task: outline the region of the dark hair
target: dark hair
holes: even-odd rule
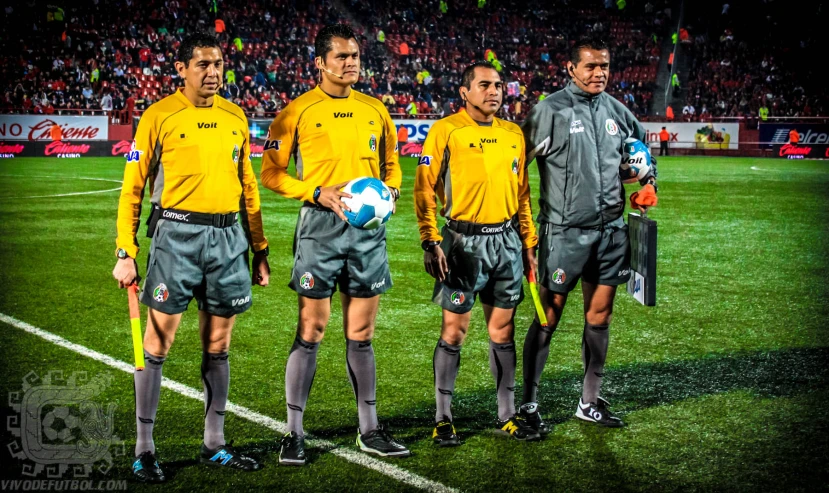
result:
[[[487,61],[478,61],[473,63],[465,68],[462,74],[461,82],[461,86],[471,90],[471,84],[475,77],[475,69],[480,67],[481,68],[486,68],[496,70],[495,66],[491,62]]]
[[[334,37],[339,37],[348,40],[353,38],[356,42],[356,36],[353,30],[347,24],[334,24],[323,27],[317,34],[315,40],[315,56],[321,57],[324,61],[327,54],[329,52],[333,49],[333,45],[332,41]]]
[[[570,61],[576,66],[580,61],[581,51],[582,49],[603,50],[608,50],[608,46],[605,41],[597,37],[582,37],[570,48]]]
[[[179,47],[176,56],[177,61],[184,63],[186,67],[189,66],[189,62],[193,56],[194,49],[199,48],[218,48],[221,54],[222,50],[221,45],[216,37],[204,32],[195,32],[185,37]]]

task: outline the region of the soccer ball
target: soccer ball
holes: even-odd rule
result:
[[[50,440],[54,441],[59,440],[63,442],[69,442],[73,437],[73,429],[80,427],[80,420],[75,416],[71,414],[70,410],[66,407],[56,407],[45,416],[42,422],[43,430],[46,437]]]
[[[651,155],[648,146],[640,140],[633,138],[627,138],[624,142],[622,160],[620,166],[622,173],[624,183],[632,183],[644,179],[650,171],[651,163]]]
[[[341,191],[350,194],[353,198],[342,198],[343,202],[352,210],[343,212],[351,226],[363,229],[375,229],[387,222],[392,213],[394,200],[391,191],[381,180],[371,177],[362,177],[350,181]]]

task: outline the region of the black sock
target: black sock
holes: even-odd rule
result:
[[[223,431],[224,427],[224,419],[229,387],[229,369],[228,352],[214,353],[203,352],[203,356],[201,370],[205,396],[205,418],[204,443],[207,448],[214,449],[225,444]]]
[[[153,440],[153,431],[160,395],[162,375],[162,366],[166,358],[153,356],[145,350],[144,354],[145,366],[144,370],[134,372],[134,383],[136,407],[136,414],[137,436],[135,450],[135,457],[146,451],[155,452],[155,446]]]
[[[357,402],[360,432],[364,434],[377,429],[378,425],[376,410],[376,368],[373,348],[370,341],[355,341],[346,339],[347,345],[346,360],[348,373]]]
[[[320,343],[310,343],[303,340],[298,334],[291,348],[286,366],[285,382],[287,409],[287,421],[288,431],[296,432],[300,436],[304,436],[303,423],[303,414],[315,375],[317,355]]]
[[[552,335],[555,331],[555,327],[543,327],[538,320],[534,320],[531,325],[527,333],[523,350],[523,403],[537,402],[537,392],[541,376],[549,354],[549,347]]]
[[[436,404],[436,422],[441,421],[445,415],[452,421],[451,405],[455,384],[459,369],[461,346],[450,345],[440,338],[434,351],[433,360],[433,367],[435,388]]]
[[[495,343],[490,340],[490,368],[496,383],[499,420],[504,421],[512,417],[515,413],[514,394],[516,363],[516,354],[514,342],[502,344]]]
[[[585,403],[596,403],[601,389],[602,380],[609,341],[609,325],[592,325],[585,322],[584,329],[582,347],[582,355],[585,372],[584,377],[582,400]]]

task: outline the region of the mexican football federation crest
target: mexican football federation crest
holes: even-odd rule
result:
[[[168,289],[164,283],[160,283],[153,291],[153,298],[156,302],[163,303],[168,299],[169,293]]]
[[[553,283],[561,285],[562,283],[563,285],[566,280],[566,274],[561,268],[557,268],[552,275],[552,279]]]
[[[234,162],[238,162],[238,160],[240,152],[238,145],[234,145],[234,147],[232,153],[232,159]]]
[[[608,134],[613,136],[617,134],[619,130],[619,128],[616,122],[612,119],[607,119],[606,122],[606,130]]]
[[[372,152],[376,152],[377,148],[377,142],[376,135],[372,134],[369,141],[369,147]]]
[[[305,272],[300,279],[300,286],[304,289],[309,290],[313,288],[315,283],[313,275],[309,272]]]
[[[450,302],[455,305],[460,305],[464,303],[465,299],[465,297],[463,293],[458,291],[454,291],[451,295],[450,298]]]
[[[519,170],[519,161],[517,157],[515,157],[512,163],[512,172],[517,175]]]

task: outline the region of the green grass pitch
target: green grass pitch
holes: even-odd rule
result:
[[[656,308],[643,307],[621,292],[615,307],[604,394],[629,426],[620,430],[597,429],[572,418],[580,393],[581,294],[575,291],[553,340],[539,395],[543,413],[556,426],[544,442],[517,444],[492,434],[496,408],[494,383],[488,369],[487,338],[480,309],[476,307],[457,382],[454,412],[463,447],[437,450],[431,444],[434,402],[431,358],[439,334],[440,310],[430,302],[432,282],[423,269],[411,194],[416,160],[403,158],[404,182],[398,212],[388,225],[388,245],[394,288],[382,299],[376,335],[379,415],[414,452],[411,458],[385,462],[461,491],[757,491],[811,491],[829,487],[829,365],[829,287],[829,167],[822,162],[776,160],[672,157],[660,159],[660,204],[650,215],[659,222],[658,300]],[[81,159],[20,158],[0,162],[0,312],[122,361],[132,361],[126,294],[112,278],[117,192],[50,197],[113,188],[122,177],[124,162],[120,158]],[[311,449],[309,466],[297,469],[277,466],[276,433],[228,412],[225,435],[242,449],[264,460],[265,470],[248,474],[208,469],[195,462],[202,436],[203,403],[164,389],[155,431],[159,456],[171,480],[165,489],[181,491],[271,490],[288,491],[410,491],[414,487],[326,452]],[[254,289],[254,307],[238,319],[231,348],[231,401],[284,422],[284,367],[295,329],[297,298],[287,286],[292,261],[291,244],[299,204],[262,189],[263,213],[270,245],[271,287]],[[15,420],[8,395],[22,390],[24,377],[56,370],[113,376],[111,385],[95,399],[104,405],[114,405],[114,433],[125,442],[126,455],[116,456],[112,471],[92,474],[95,479],[129,479],[134,430],[132,377],[0,321],[3,423]],[[339,302],[335,297],[333,317],[319,354],[319,367],[305,416],[308,433],[354,450],[356,407],[346,374]],[[196,309],[191,304],[163,372],[165,377],[201,390]],[[23,479],[23,462],[10,458],[11,434],[3,429],[2,479]],[[520,305],[516,318],[519,368],[516,396],[521,397],[520,352],[533,309],[529,301]],[[148,245],[142,218],[140,268],[143,273]],[[129,482],[130,491],[151,489]],[[534,200],[539,186],[533,169]]]

